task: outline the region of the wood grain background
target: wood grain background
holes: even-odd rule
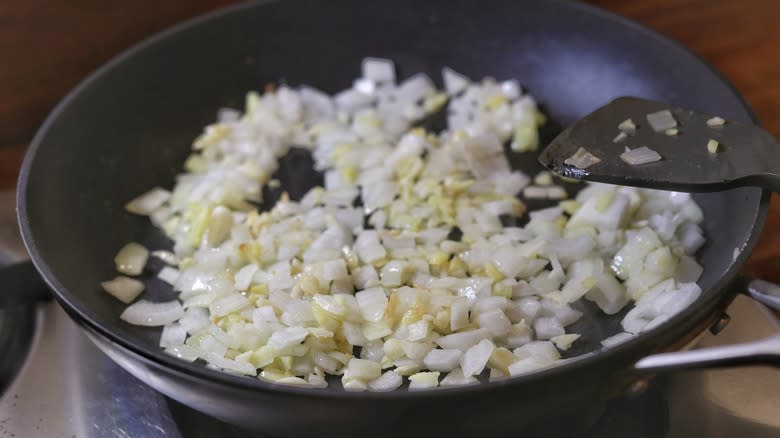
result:
[[[195,0],[183,1],[161,0],[153,2],[102,0],[6,0],[0,3],[0,190],[15,187],[18,170],[27,144],[46,115],[67,92],[89,73],[119,52],[146,37],[175,23],[235,2],[231,0]],[[593,4],[633,19],[679,41],[710,62],[730,79],[753,107],[763,124],[776,136],[780,136],[780,0],[589,0]],[[780,283],[780,197],[773,195],[770,213],[759,244],[745,268],[747,273]]]

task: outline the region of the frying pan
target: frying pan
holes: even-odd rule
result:
[[[491,2],[412,0],[388,2],[290,0],[244,4],[184,23],[128,50],[86,79],[54,110],[35,137],[24,162],[18,186],[18,208],[22,234],[33,262],[60,304],[106,354],[147,384],[182,403],[228,422],[277,435],[307,436],[371,434],[377,436],[466,434],[493,435],[519,430],[553,432],[587,426],[600,412],[606,399],[623,394],[645,376],[633,365],[654,352],[678,349],[718,318],[737,291],[731,284],[758,237],[766,212],[769,193],[752,187],[694,196],[706,214],[703,227],[709,240],[698,256],[705,270],[700,282],[704,292],[696,303],[657,328],[613,349],[599,350],[599,340],[618,331],[621,315],[606,317],[593,307],[584,306],[585,317],[572,330],[583,334],[579,359],[530,375],[467,387],[414,392],[348,393],[336,385],[323,390],[283,386],[214,371],[198,363],[186,363],[164,354],[158,346],[159,330],[128,325],[118,318],[124,306],[100,290],[98,282],[114,276],[112,256],[127,241],[138,241],[153,249],[171,245],[146,219],[125,214],[123,203],[153,186],[171,186],[193,139],[221,107],[240,107],[245,92],[270,82],[307,83],[333,93],[348,86],[366,55],[394,59],[403,77],[421,70],[436,78],[441,67],[447,65],[472,77],[518,78],[538,100],[551,121],[542,135],[548,140],[556,131],[618,95],[637,95],[742,121],[756,121],[749,108],[729,83],[704,62],[671,41],[632,22],[579,3],[563,1],[501,0]],[[150,274],[160,267],[150,264],[144,299],[171,300],[176,294]],[[535,154],[519,155],[513,164],[530,173],[538,169]],[[311,169],[291,169],[285,180],[305,185]],[[742,251],[732,259],[735,247]]]

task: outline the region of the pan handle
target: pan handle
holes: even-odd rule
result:
[[[780,366],[780,333],[756,341],[733,345],[705,348],[687,351],[663,353],[651,355],[640,360],[634,365],[635,369],[645,372],[653,372],[674,371],[683,369],[721,367],[725,366],[766,364]],[[780,285],[762,280],[742,277],[736,283],[744,285],[744,292],[757,301],[775,310],[780,312]]]
[[[0,309],[13,306],[32,304],[42,300],[51,298],[51,293],[39,274],[31,261],[24,261],[0,268]]]

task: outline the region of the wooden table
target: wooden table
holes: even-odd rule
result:
[[[0,136],[0,190],[14,187],[19,166],[27,144],[47,113],[79,80],[120,51],[145,37],[181,20],[233,3],[233,0],[203,0],[142,2],[99,0],[74,0],[67,2],[51,0],[8,0],[0,4]],[[765,126],[776,136],[780,136],[780,0],[653,0],[649,1],[589,0],[594,4],[634,19],[681,42],[713,64],[727,76],[746,97]],[[759,244],[745,268],[744,272],[780,283],[780,269],[776,269],[780,256],[780,197],[774,194],[766,225]]]

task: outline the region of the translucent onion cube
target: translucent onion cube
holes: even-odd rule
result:
[[[388,302],[387,296],[383,288],[379,287],[375,287],[358,292],[355,295],[361,314],[365,320],[375,322],[381,320],[386,310]]]
[[[391,370],[386,372],[379,377],[369,382],[368,385],[369,388],[374,391],[390,391],[400,387],[403,381],[401,376],[395,372],[395,371]]]
[[[118,276],[111,280],[100,283],[105,291],[126,304],[130,303],[138,297],[144,291],[144,284],[138,280],[123,276]]]
[[[120,249],[114,259],[117,271],[127,275],[140,275],[148,259],[149,252],[146,248],[139,244],[134,242],[130,242]]]
[[[461,369],[465,375],[476,375],[480,374],[486,365],[495,347],[492,341],[483,338],[479,343],[469,348],[463,355],[460,360]]]
[[[447,372],[451,371],[459,366],[460,359],[463,354],[462,351],[455,349],[433,349],[424,357],[423,362],[428,369],[432,371],[438,371]]]
[[[435,388],[439,385],[439,372],[419,372],[408,377],[410,382],[409,387],[410,390],[417,390]]]

